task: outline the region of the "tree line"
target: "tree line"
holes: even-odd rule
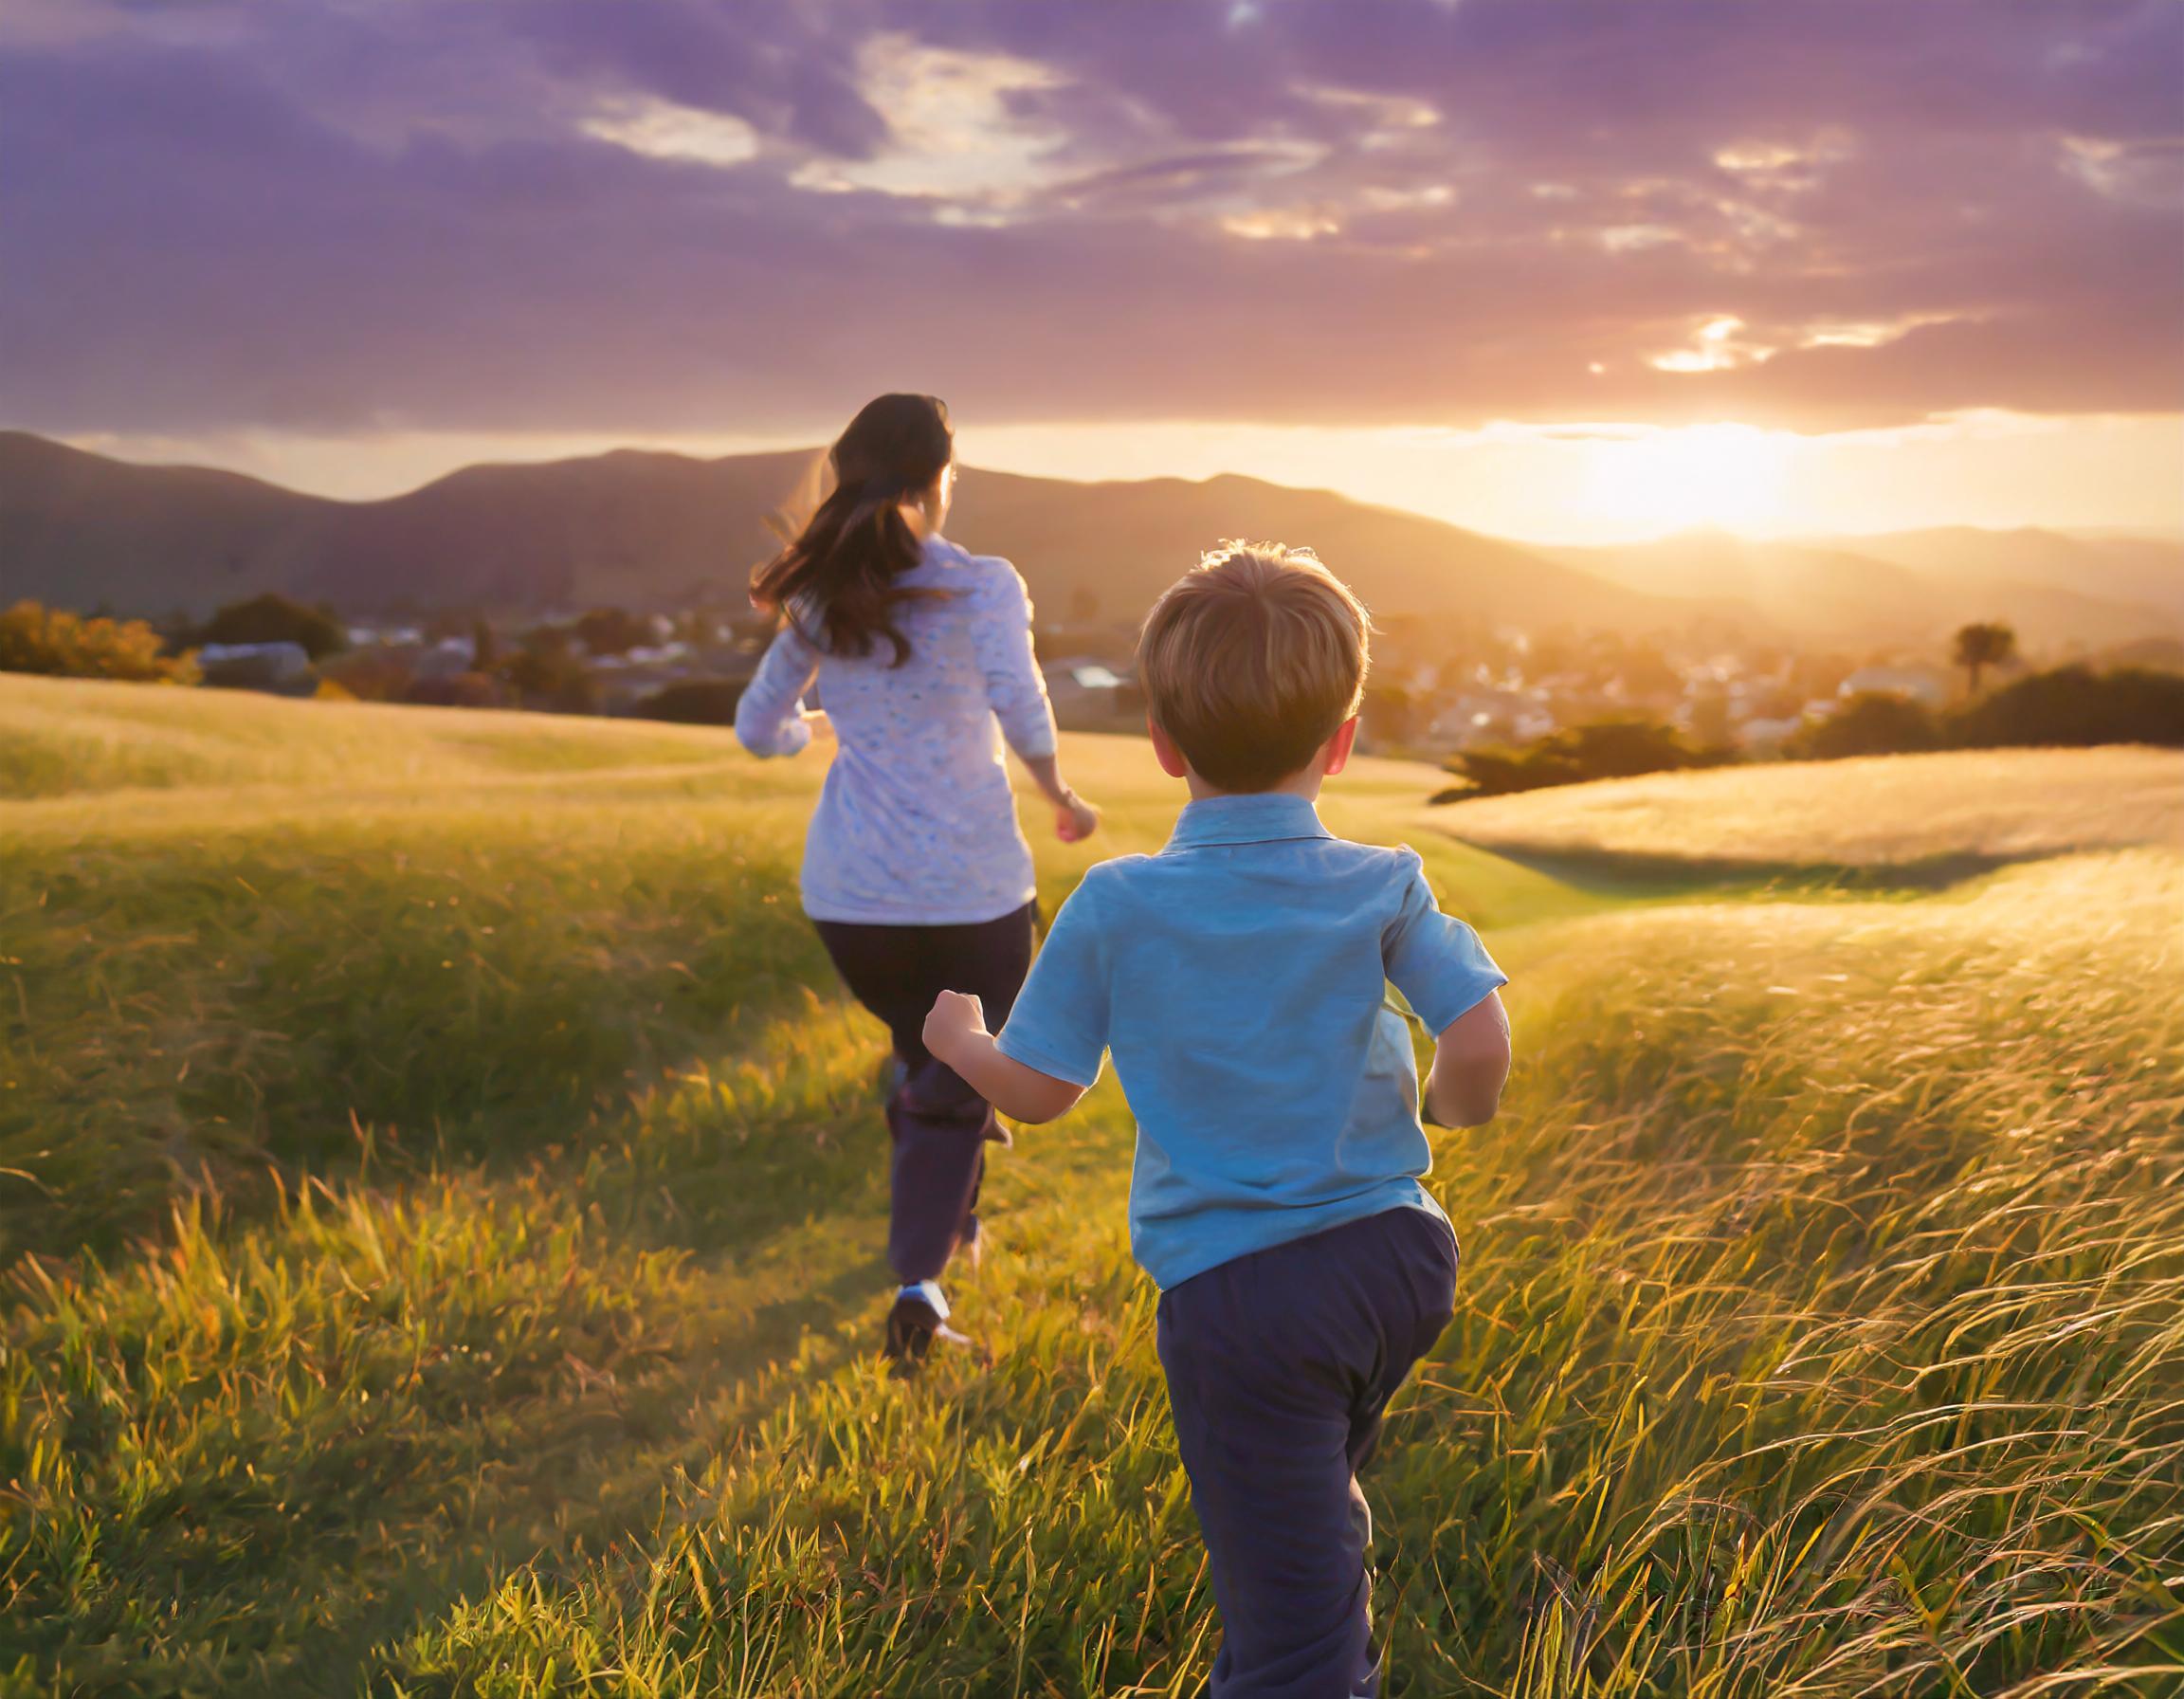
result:
[[[2184,676],[2135,667],[2100,670],[2075,664],[2028,674],[1983,695],[1983,676],[2017,656],[2015,633],[2007,624],[1968,624],[1955,635],[1953,660],[1967,672],[1967,697],[1938,711],[1911,696],[1880,691],[1854,693],[1834,713],[1810,721],[1786,740],[1780,753],[1792,759],[1826,759],[1963,748],[2096,745],[2130,742],[2184,748]],[[1521,747],[1470,749],[1448,758],[1447,769],[1465,781],[1438,795],[1438,802],[1659,772],[1730,765],[1747,758],[1727,742],[1700,740],[1650,716],[1625,716],[1558,729]]]

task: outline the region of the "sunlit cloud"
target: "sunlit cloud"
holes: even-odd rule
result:
[[[1039,63],[1002,53],[969,53],[926,46],[905,33],[875,36],[863,46],[858,58],[860,90],[888,122],[889,143],[869,159],[811,158],[790,177],[797,188],[825,192],[871,191],[896,196],[985,203],[994,211],[1071,173],[1061,157],[1070,139],[1066,131],[1047,121],[1024,118],[1011,106],[1011,96],[1055,87],[1063,79]],[[959,209],[956,222],[970,222]]]
[[[1749,187],[1793,192],[1809,192],[1820,186],[1823,169],[1850,159],[1857,150],[1850,131],[1830,126],[1806,141],[1792,143],[1776,140],[1742,140],[1719,148],[1713,155],[1714,165],[1743,180]]]
[[[1368,125],[1359,144],[1369,149],[1399,144],[1410,133],[1430,129],[1442,123],[1444,115],[1432,101],[1412,96],[1305,84],[1299,87],[1298,92],[1316,103],[1363,118]]]
[[[1647,356],[1647,363],[1661,372],[1686,374],[1726,372],[1747,364],[1763,363],[1777,351],[1772,346],[1756,343],[1738,335],[1746,327],[1743,320],[1728,314],[1709,318],[1694,327],[1691,345]]]
[[[648,98],[610,101],[579,126],[584,134],[649,157],[723,167],[740,164],[758,155],[758,135],[748,122],[731,115],[715,113]]]
[[[1907,313],[1887,320],[1842,321],[1817,321],[1805,326],[1798,348],[1837,347],[1866,349],[1883,347],[1924,325],[1954,322],[1961,316],[1946,313]]]
[[[2134,143],[2100,137],[2067,136],[2061,140],[2061,161],[2066,172],[2105,198],[2156,209],[2184,207],[2184,136]]]
[[[1597,231],[1597,239],[1601,247],[1611,253],[1636,252],[1680,241],[1682,236],[1676,229],[1661,224],[1633,224],[1608,227]]]
[[[1342,219],[1329,209],[1309,207],[1271,208],[1222,216],[1220,226],[1228,233],[1249,241],[1308,241],[1342,231]]]

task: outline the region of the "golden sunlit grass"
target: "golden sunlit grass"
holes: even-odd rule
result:
[[[1969,751],[1665,774],[1467,801],[1431,811],[1430,825],[1464,841],[1509,853],[1772,868],[1912,868],[1929,863],[1967,865],[2152,843],[2184,849],[2184,753],[2139,747],[2102,749]]]
[[[817,766],[755,766],[718,734],[87,687],[100,722],[80,794],[0,803],[0,1221],[16,1254],[0,1338],[0,1694],[1192,1694],[1210,1655],[1211,1607],[1122,1220],[1131,1127],[1114,1083],[995,1160],[987,1265],[950,1285],[994,1358],[897,1384],[869,1357],[884,1295],[878,1028],[842,1003],[793,900],[793,853]],[[2184,857],[2152,849],[2055,859],[1911,902],[1714,900],[1630,909],[1415,828],[1431,772],[1376,762],[1339,785],[1330,813],[1360,836],[1416,835],[1452,908],[1482,918],[1511,966],[1521,1065],[1502,1120],[1440,1141],[1435,1182],[1465,1241],[1460,1315],[1399,1408],[1373,1477],[1392,1693],[1646,1698],[2175,1691],[2184,1640],[2184,1000],[2176,996]],[[1081,850],[1036,838],[1049,904],[1097,850],[1156,847],[1176,800],[1138,743],[1073,739],[1065,762],[1110,808],[1108,838]],[[0,680],[0,733],[51,710],[54,690]]]

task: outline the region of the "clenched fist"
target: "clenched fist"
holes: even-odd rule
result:
[[[986,1030],[981,1000],[975,996],[942,990],[925,1019],[922,1036],[927,1050],[943,1062],[954,1066],[952,1058],[961,1053],[961,1047],[971,1039],[985,1035]]]

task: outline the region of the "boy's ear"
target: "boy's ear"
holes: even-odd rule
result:
[[[1340,725],[1325,746],[1325,763],[1322,770],[1324,776],[1331,776],[1340,773],[1346,765],[1353,752],[1359,722],[1358,716],[1353,715]]]
[[[1174,778],[1186,778],[1189,773],[1189,764],[1181,751],[1152,718],[1147,716],[1147,730],[1158,762],[1165,774]]]

